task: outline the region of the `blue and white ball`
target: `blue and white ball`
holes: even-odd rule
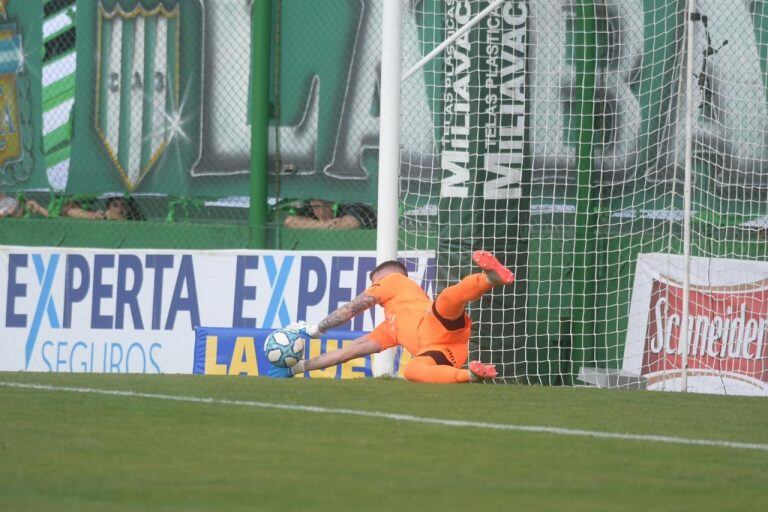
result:
[[[305,345],[305,341],[301,334],[295,331],[280,330],[276,330],[267,337],[264,344],[264,351],[268,360],[275,366],[283,368],[289,368],[295,366],[303,357]]]

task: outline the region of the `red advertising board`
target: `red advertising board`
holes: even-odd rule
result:
[[[766,263],[742,262],[729,266],[726,262],[734,260],[705,260],[692,267],[687,328],[684,340],[683,317],[684,292],[678,272],[677,257],[666,255],[640,255],[630,314],[630,322],[623,369],[636,372],[645,378],[649,389],[680,390],[683,365],[683,349],[687,346],[687,377],[692,391],[717,392],[729,394],[768,394],[768,279],[761,278],[760,273],[768,270]]]

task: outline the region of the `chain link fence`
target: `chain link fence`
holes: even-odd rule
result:
[[[4,104],[9,110],[4,146],[0,149],[0,187],[6,220],[0,227],[8,243],[26,244],[155,247],[248,247],[254,238],[266,238],[268,248],[374,249],[378,114],[377,77],[380,40],[379,2],[271,0],[270,68],[252,71],[252,18],[251,0],[43,0],[8,2],[0,41],[14,59],[0,69]],[[251,158],[253,72],[270,74],[269,156]],[[267,224],[254,224],[250,210],[253,202],[259,208],[267,202]],[[266,181],[266,194],[254,195],[254,180]]]

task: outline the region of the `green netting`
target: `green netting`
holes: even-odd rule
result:
[[[639,254],[655,253],[667,268],[661,273],[682,281],[674,257],[683,253],[684,185],[686,127],[691,131],[691,254],[700,268],[713,268],[694,277],[697,290],[727,282],[727,264],[765,261],[768,200],[766,175],[766,3],[717,0],[678,1],[650,0],[623,3],[615,0],[519,1],[505,2],[403,84],[401,173],[403,214],[400,240],[409,250],[437,250],[438,274],[444,287],[469,272],[471,251],[489,249],[519,272],[520,282],[471,308],[477,326],[472,345],[480,356],[501,364],[504,379],[541,383],[574,383],[582,367],[623,369],[633,288]],[[405,9],[403,27],[405,69],[488,7],[492,1],[474,0],[466,2],[414,2]],[[696,362],[720,372],[721,361]],[[686,31],[693,33],[693,49],[686,48]],[[758,367],[749,378],[765,379]],[[685,64],[689,50],[695,67]],[[692,80],[693,92],[686,94],[687,81]],[[669,369],[680,368],[670,357]],[[702,314],[721,314],[711,308]]]

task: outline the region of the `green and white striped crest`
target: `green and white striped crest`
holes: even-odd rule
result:
[[[109,13],[100,2],[98,20],[98,61],[96,77],[96,113],[95,120],[97,132],[128,190],[134,191],[162,155],[170,141],[179,122],[179,34],[180,4],[170,11],[161,4],[150,11],[140,6],[127,13],[119,7]]]

